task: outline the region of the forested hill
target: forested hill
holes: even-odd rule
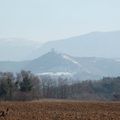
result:
[[[87,79],[99,79],[103,77],[104,76],[111,76],[111,77],[115,76],[119,76],[120,66],[120,60],[118,59],[103,58],[89,57],[77,57],[71,56],[67,54],[59,53],[55,51],[49,51],[49,52],[35,59],[27,61],[15,62],[6,61],[0,62],[0,71],[6,72],[4,71],[15,72],[19,72],[22,70],[29,70],[34,73],[38,75],[45,74],[47,73],[49,75],[59,74],[69,76],[67,77],[72,77],[72,79],[86,80]]]

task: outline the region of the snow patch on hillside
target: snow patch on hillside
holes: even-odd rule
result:
[[[63,55],[63,58],[70,61],[71,62],[80,66],[81,66],[79,62],[78,62],[72,58],[66,55]]]

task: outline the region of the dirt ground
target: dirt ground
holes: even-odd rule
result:
[[[83,102],[75,101],[51,100],[41,100],[43,101],[23,102],[0,102],[0,120],[120,120],[120,102]]]

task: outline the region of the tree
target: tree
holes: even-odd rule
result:
[[[30,79],[31,72],[27,71],[21,71],[22,81],[20,83],[20,91],[25,92],[30,92],[31,91],[33,87],[31,77]]]
[[[6,73],[1,73],[0,76],[0,96],[5,99],[10,100],[12,100],[14,92],[14,77],[13,73],[9,72],[4,72]]]

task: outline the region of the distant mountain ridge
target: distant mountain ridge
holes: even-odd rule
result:
[[[27,40],[22,38],[0,38],[0,61],[19,61],[31,59],[31,55],[30,57],[31,52],[35,50],[36,48],[41,46],[40,42],[36,42],[31,40]]]
[[[0,62],[0,71],[6,71],[17,72],[23,69],[32,71],[33,73],[40,74],[53,74],[60,75],[61,73],[64,74],[73,76],[74,78],[83,80],[84,79],[98,79],[104,76],[119,76],[120,74],[120,53],[119,55],[120,47],[120,31],[117,31],[113,32],[95,32],[84,35],[79,36],[66,39],[48,42],[42,45],[34,42],[28,42],[28,40],[20,39],[20,42],[16,41],[16,38],[6,39],[0,39],[0,60],[4,60]],[[14,59],[21,61],[19,62],[14,62]],[[26,61],[22,61],[26,59],[24,58],[29,59]],[[3,58],[7,59],[7,61],[6,62]]]
[[[113,58],[120,58],[120,53],[119,55],[120,47],[120,31],[114,31],[112,32],[94,32],[87,34],[82,35],[73,37],[66,39],[59,40],[53,41],[48,42],[44,44],[38,49],[34,51],[34,54],[32,54],[34,58],[44,54],[48,52],[53,48],[57,50],[56,51],[63,53],[66,53],[72,56],[87,57],[96,57]]]
[[[119,55],[120,47],[120,31],[114,31],[110,32],[94,32],[87,34],[82,35],[69,38],[60,40],[52,41],[42,44],[39,42],[28,40],[21,38],[0,38],[0,61],[14,61],[31,60],[37,58],[42,55],[43,55],[48,52],[53,48],[57,51],[61,53],[66,53],[72,56],[85,57],[94,57],[113,58],[120,58],[120,53]]]

